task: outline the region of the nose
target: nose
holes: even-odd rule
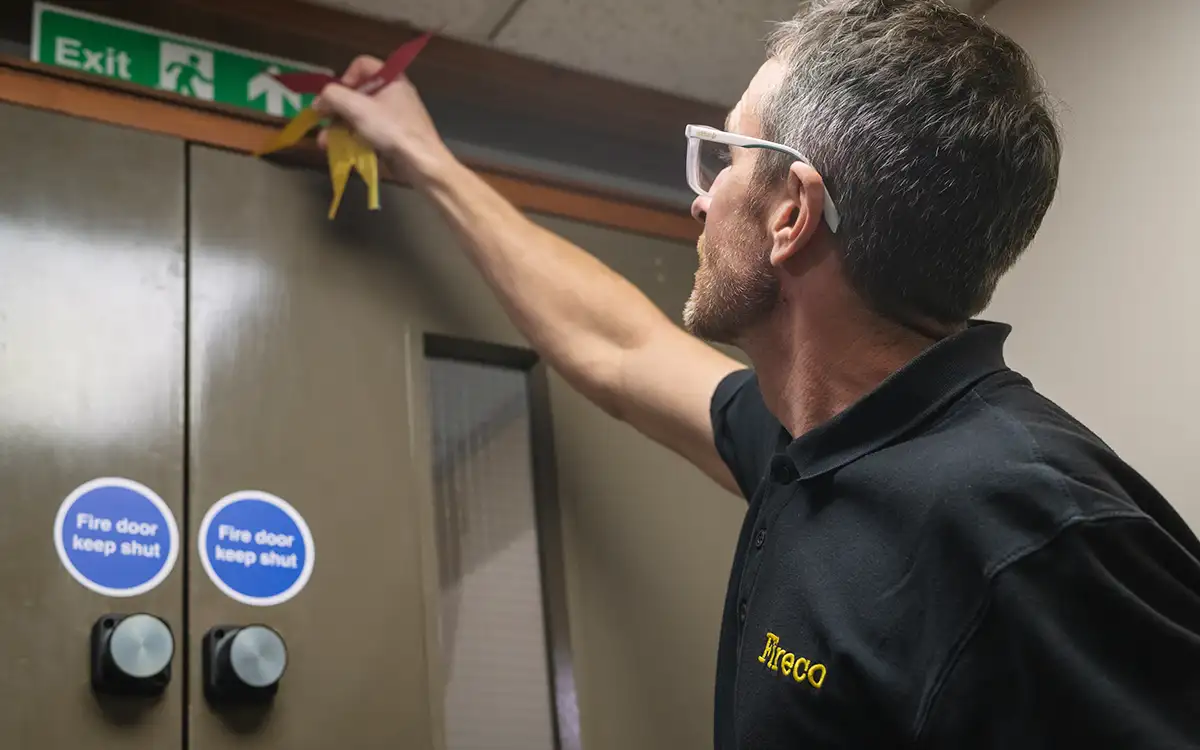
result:
[[[691,206],[691,213],[694,218],[703,225],[705,222],[711,200],[711,196],[697,196]]]

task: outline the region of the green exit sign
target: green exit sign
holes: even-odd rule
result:
[[[272,78],[271,73],[303,71],[333,73],[327,69],[160,31],[42,2],[34,3],[32,51],[34,61],[85,72],[203,100],[254,110],[276,116],[291,117],[309,104],[313,96],[297,95]]]

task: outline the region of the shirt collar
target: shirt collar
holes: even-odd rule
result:
[[[784,449],[802,480],[811,479],[844,466],[895,441],[922,423],[932,414],[991,374],[1007,369],[1002,347],[1011,331],[1010,325],[985,321],[971,321],[966,329],[931,346],[857,402],[830,420],[790,442]]]

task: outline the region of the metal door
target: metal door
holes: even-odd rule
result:
[[[190,152],[190,401],[189,460],[190,534],[196,539],[209,508],[232,493],[251,489],[281,498],[307,522],[315,549],[311,578],[293,598],[267,606],[251,606],[218,587],[201,564],[191,567],[189,620],[193,666],[204,663],[201,636],[212,628],[260,623],[277,631],[286,646],[287,667],[270,702],[257,704],[203,700],[203,668],[191,669],[190,748],[206,750],[243,746],[264,750],[326,750],[330,748],[428,748],[432,743],[421,552],[413,494],[422,478],[413,469],[406,376],[409,366],[404,290],[378,215],[357,217],[333,223],[327,220],[328,177],[318,171],[285,169],[248,157],[193,146]]]
[[[178,569],[150,591],[130,597],[110,598],[80,585],[61,564],[51,535],[60,503],[76,488],[99,477],[121,477],[144,485],[158,494],[177,518],[183,506],[184,274],[184,147],[179,141],[8,105],[0,105],[0,350],[0,729],[6,746],[17,748],[75,747],[167,750],[181,747],[182,701],[179,647],[172,661],[174,678],[159,698],[98,700],[89,689],[89,633],[103,614],[145,612],[164,619],[181,643],[183,591]]]

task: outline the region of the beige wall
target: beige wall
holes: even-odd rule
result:
[[[1191,0],[1001,0],[986,18],[1027,48],[1061,107],[1065,149],[1058,195],[1036,242],[1003,284],[987,316],[1014,323],[1009,363],[1029,376],[1041,390],[1091,426],[1165,493],[1193,527],[1200,530],[1200,390],[1200,335],[1196,321],[1200,311],[1200,91],[1195,82],[1200,69],[1200,3]]]

